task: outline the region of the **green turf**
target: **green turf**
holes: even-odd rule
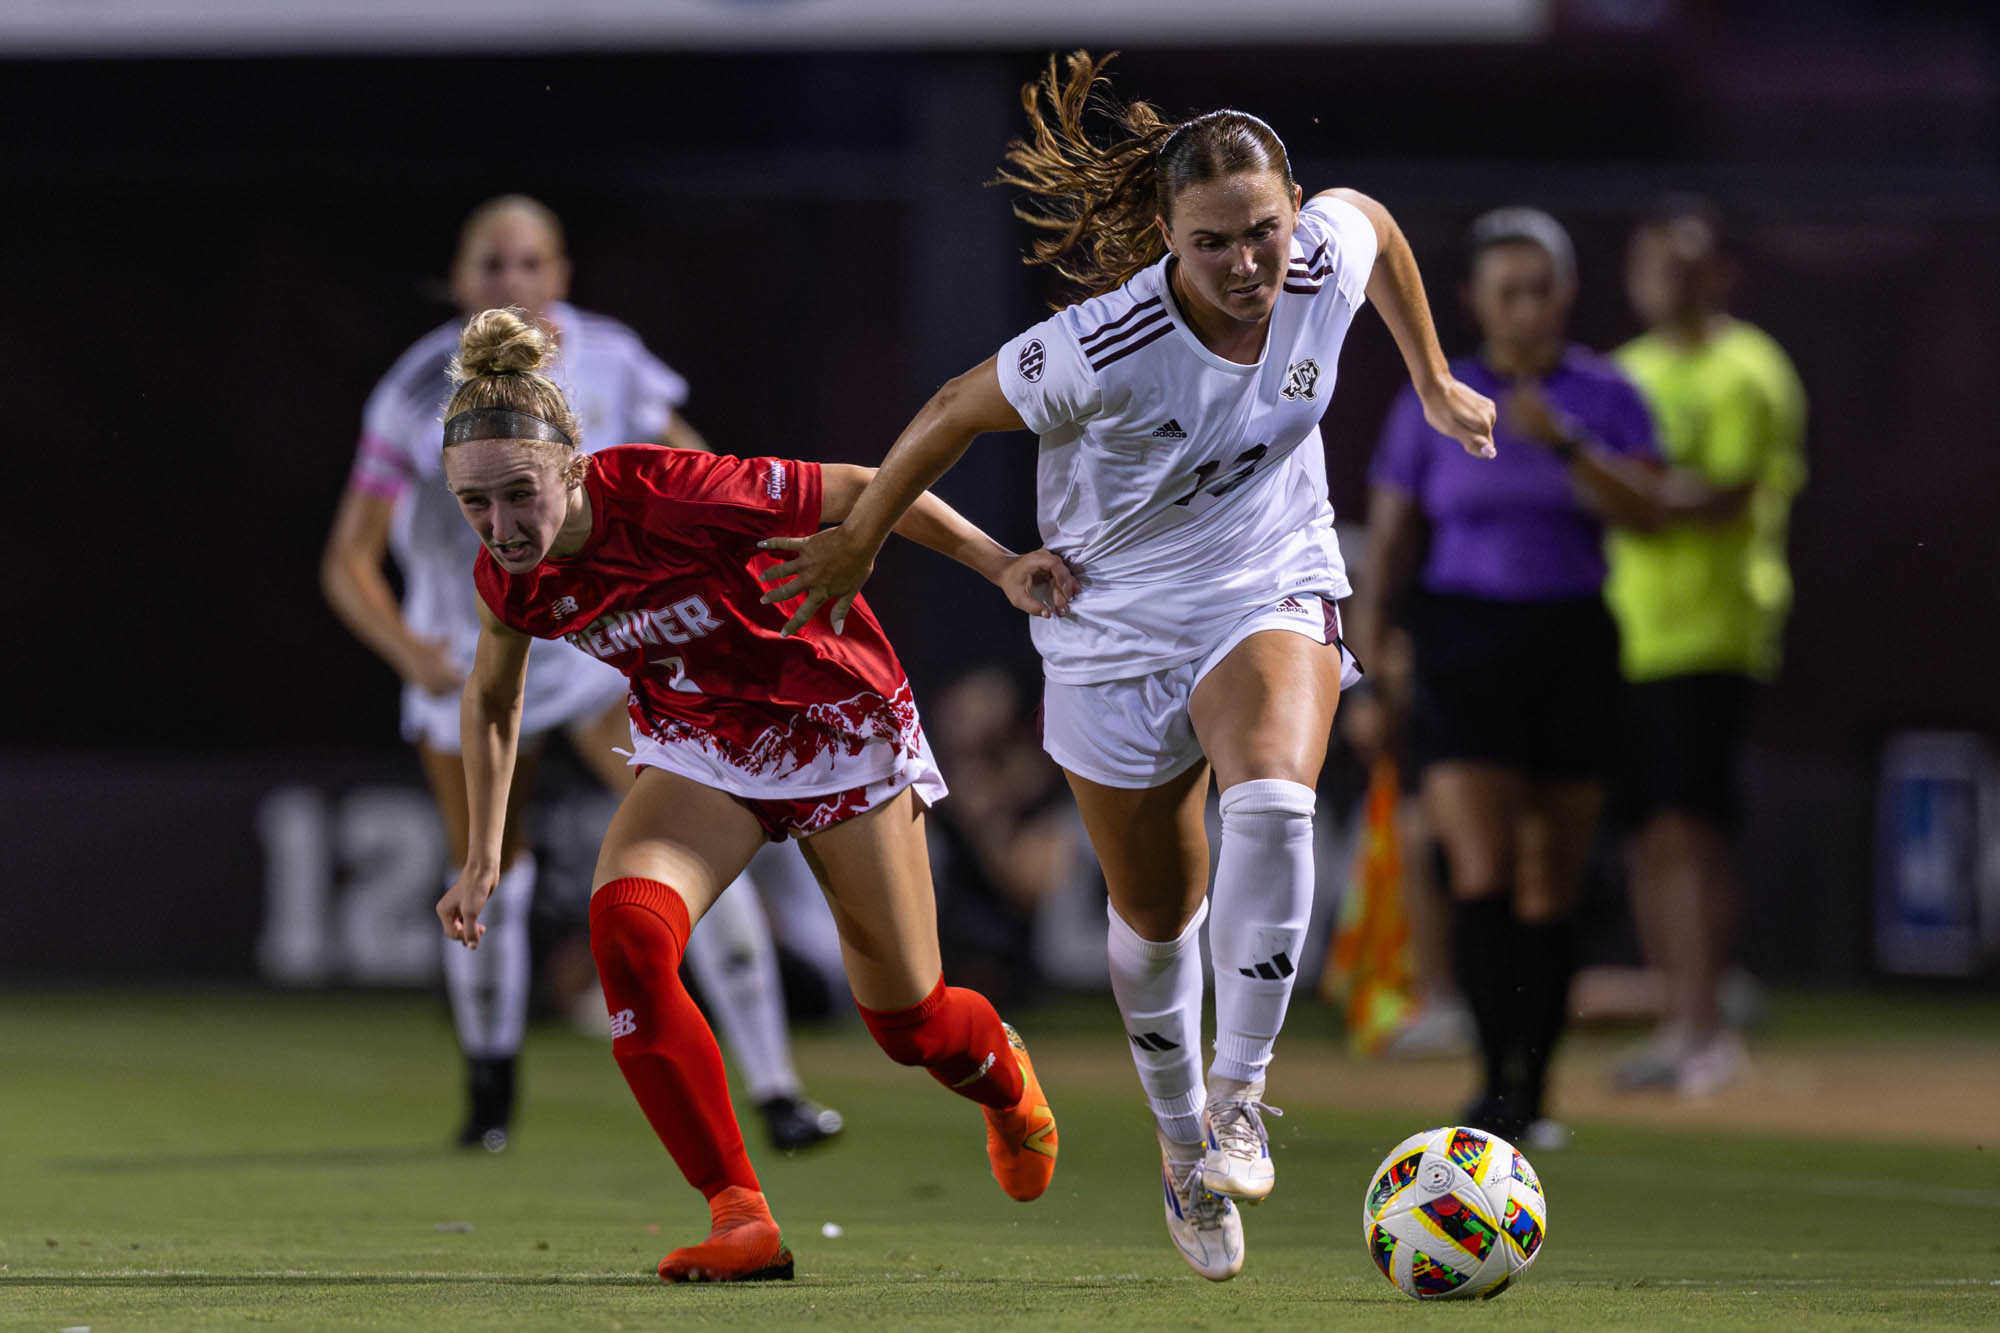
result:
[[[236,1329],[245,1328],[599,1329],[739,1325],[832,1328],[1758,1328],[1995,1327],[2000,1314],[2000,1153],[1914,1145],[1776,1141],[1590,1124],[1586,1150],[1537,1156],[1551,1204],[1550,1241],[1532,1273],[1493,1303],[1420,1305],[1394,1292],[1371,1267],[1359,1239],[1359,1199],[1372,1167],[1395,1141],[1439,1118],[1426,1109],[1361,1115],[1293,1098],[1275,1123],[1280,1192],[1246,1217],[1250,1264],[1237,1281],[1214,1286],[1191,1275],[1161,1227],[1150,1140],[1108,1001],[1021,1020],[1062,1120],[1063,1159],[1052,1195],[1031,1206],[1007,1202],[985,1173],[979,1116],[918,1073],[890,1066],[856,1030],[802,1037],[799,1060],[816,1094],[849,1114],[850,1133],[831,1149],[786,1160],[752,1148],[799,1264],[798,1282],[739,1288],[663,1288],[650,1274],[661,1252],[704,1231],[706,1214],[647,1131],[603,1045],[551,1028],[532,1034],[515,1148],[495,1158],[439,1148],[456,1108],[456,1056],[437,1002],[394,997],[244,994],[0,994],[0,1329]],[[1288,1036],[1286,1060],[1338,1061],[1333,1044]]]

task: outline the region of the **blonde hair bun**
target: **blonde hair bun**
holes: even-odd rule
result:
[[[554,347],[548,334],[523,311],[516,308],[489,309],[471,317],[462,332],[458,354],[449,370],[455,387],[481,377],[539,372],[553,359]]]
[[[582,442],[579,424],[561,387],[542,373],[557,355],[554,336],[519,308],[488,309],[473,316],[463,328],[458,351],[448,366],[454,390],[444,410],[443,420],[477,408],[503,408],[541,418],[561,431],[574,446]]]

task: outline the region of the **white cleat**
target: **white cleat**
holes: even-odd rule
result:
[[[1203,1112],[1204,1148],[1201,1182],[1208,1190],[1247,1203],[1260,1203],[1274,1189],[1275,1177],[1263,1115],[1282,1116],[1282,1111],[1261,1101],[1262,1081],[1234,1096],[1210,1099]]]
[[[1201,1161],[1181,1164],[1162,1157],[1162,1178],[1166,1223],[1173,1241],[1191,1267],[1205,1278],[1218,1282],[1229,1280],[1241,1270],[1245,1256],[1241,1215],[1232,1200],[1203,1187]]]
[[[1700,1100],[1716,1096],[1742,1080],[1748,1072],[1749,1063],[1747,1051],[1741,1039],[1733,1032],[1725,1030],[1689,1050],[1674,1069],[1673,1089],[1681,1099]]]

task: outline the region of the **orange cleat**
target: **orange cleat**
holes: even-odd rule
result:
[[[665,1282],[713,1282],[787,1280],[794,1278],[794,1262],[762,1193],[733,1185],[710,1200],[712,1227],[709,1237],[699,1244],[674,1250],[659,1263],[658,1276]]]
[[[1006,1110],[983,1108],[988,1124],[987,1147],[992,1173],[1005,1192],[1016,1201],[1032,1201],[1044,1193],[1053,1177],[1058,1149],[1057,1125],[1019,1034],[1009,1024],[1001,1024],[1022,1071],[1024,1088],[1020,1102]]]

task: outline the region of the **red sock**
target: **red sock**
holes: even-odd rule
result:
[[[915,1007],[898,1011],[876,1011],[856,1004],[866,1025],[880,1046],[899,1064],[924,1066],[936,1080],[958,1094],[986,1106],[1007,1110],[1021,1100],[1025,1083],[996,1012],[983,995],[967,989],[947,988],[941,978],[928,996]]]
[[[731,1185],[761,1191],[733,1113],[719,1048],[708,1024],[678,978],[690,924],[684,902],[669,886],[651,879],[625,878],[606,883],[590,901],[590,941],[612,1022],[614,1058],[650,1123],[691,1185],[711,1199]]]

